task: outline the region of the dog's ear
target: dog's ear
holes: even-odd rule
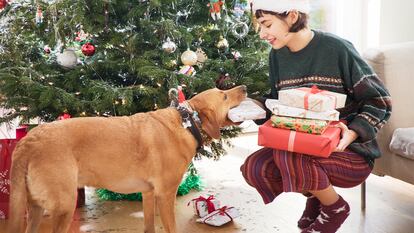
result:
[[[211,137],[215,139],[219,139],[220,137],[220,126],[215,113],[211,110],[205,110],[201,112],[200,116],[202,123],[202,129]]]

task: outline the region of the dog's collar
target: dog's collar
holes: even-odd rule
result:
[[[198,142],[197,151],[203,148],[203,138],[201,132],[201,121],[199,117],[198,116],[198,112],[194,111],[188,103],[187,101],[182,102],[177,108],[182,118],[182,123],[183,127],[189,129],[190,133],[191,132]]]

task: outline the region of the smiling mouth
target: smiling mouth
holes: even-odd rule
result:
[[[270,39],[272,40],[268,40],[269,45],[270,44],[274,44],[277,40],[278,39]]]

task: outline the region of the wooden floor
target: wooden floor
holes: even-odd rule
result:
[[[265,206],[256,191],[245,183],[240,173],[239,168],[246,156],[257,149],[256,143],[257,137],[254,133],[234,140],[236,147],[230,150],[228,155],[218,161],[202,160],[195,163],[203,179],[206,188],[201,192],[195,192],[177,199],[176,216],[179,232],[184,233],[288,233],[300,232],[296,227],[296,222],[304,208],[305,199],[302,195],[291,193],[286,193],[277,198],[275,202]],[[388,177],[378,177],[372,174],[367,181],[367,209],[365,213],[360,211],[360,187],[349,189],[338,189],[339,193],[348,201],[351,207],[351,214],[338,233],[414,233],[414,186]],[[126,233],[143,232],[143,217],[142,206],[140,202],[108,202],[98,200],[93,193],[93,189],[88,189],[86,206],[76,211],[70,232],[76,233],[83,232],[103,232],[107,233],[120,232]],[[233,222],[222,227],[213,227],[197,223],[191,207],[187,207],[187,202],[193,198],[213,193],[224,205],[233,206],[239,209],[241,216]],[[41,227],[41,233],[50,232],[49,220],[46,219]],[[2,220],[0,224],[0,233],[4,233],[8,221]],[[159,216],[157,216],[156,223],[157,232],[163,232]]]

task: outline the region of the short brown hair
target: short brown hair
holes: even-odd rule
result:
[[[308,16],[306,13],[298,12],[298,20],[290,27],[289,32],[297,32],[301,30],[307,26],[308,20]],[[277,17],[282,20],[285,20],[289,13],[290,12],[278,13],[271,11],[261,10],[257,10],[255,14],[255,17],[258,18],[263,17],[264,14],[268,14],[273,15]]]

